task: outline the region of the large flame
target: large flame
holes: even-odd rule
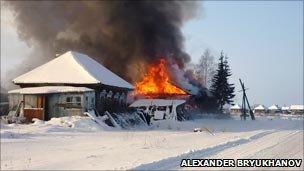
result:
[[[160,95],[182,95],[186,94],[186,92],[170,83],[169,77],[166,68],[166,62],[164,59],[160,59],[159,63],[157,64],[153,64],[148,67],[148,73],[144,76],[142,81],[135,83],[135,90],[136,94],[142,94],[147,96]]]

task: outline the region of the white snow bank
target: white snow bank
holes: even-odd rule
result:
[[[40,125],[44,124],[44,121],[36,118],[33,118],[32,121],[34,121],[33,125]]]
[[[48,125],[49,126],[59,126],[65,128],[72,128],[78,131],[96,131],[107,130],[112,129],[104,123],[105,124],[99,123],[97,123],[90,118],[88,117],[76,116],[72,116],[70,117],[65,117],[55,118],[51,118],[51,120],[45,122],[35,118],[33,119],[34,123],[31,125],[39,125],[44,126]]]
[[[1,132],[1,139],[17,139],[21,137],[21,134],[16,133],[11,131],[5,131]]]
[[[2,129],[7,128],[9,127],[5,124],[4,120],[0,119],[0,128]]]
[[[249,137],[246,137],[228,141],[209,147],[198,150],[191,150],[188,152],[181,154],[177,156],[171,157],[145,164],[140,165],[132,169],[133,170],[170,170],[172,169],[177,170],[180,168],[179,165],[181,160],[184,159],[191,159],[204,158],[209,157],[217,153],[226,149],[231,148],[250,142],[250,141],[258,139],[266,135],[273,133],[275,131],[265,131],[267,132],[262,132]]]
[[[303,117],[295,120],[291,119],[285,119],[281,117],[259,117],[254,121],[249,120],[241,121],[239,117],[232,119],[216,119],[212,118],[200,119],[183,122],[168,121],[153,122],[152,129],[154,130],[139,128],[129,130],[101,131],[95,131],[83,132],[76,129],[82,126],[76,123],[83,123],[88,122],[94,125],[89,117],[70,117],[66,118],[54,118],[47,122],[42,122],[35,119],[35,124],[15,124],[5,125],[7,128],[0,130],[6,139],[1,138],[1,169],[6,170],[63,170],[121,170],[144,169],[167,170],[171,169],[178,170],[183,169],[179,167],[181,158],[278,158],[303,158]],[[216,134],[212,135],[206,132],[193,132],[193,128],[206,127]],[[84,129],[88,129],[87,124]],[[213,168],[205,168],[209,170]]]
[[[184,129],[188,130],[189,128],[189,126],[191,127],[193,126],[188,125],[191,124],[186,121],[187,122],[181,122],[174,120],[163,120],[153,121],[152,119],[151,123],[152,121],[152,129],[156,129],[169,130],[179,130]],[[190,129],[191,130],[193,128]]]

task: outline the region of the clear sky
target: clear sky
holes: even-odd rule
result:
[[[199,17],[186,23],[183,29],[186,41],[186,50],[192,57],[193,62],[197,62],[205,48],[210,48],[217,57],[222,49],[228,55],[230,64],[233,74],[231,78],[231,82],[237,85],[235,90],[240,90],[238,79],[239,77],[245,82],[245,86],[249,88],[248,93],[249,100],[253,104],[261,103],[268,106],[272,104],[286,105],[291,104],[303,104],[303,1],[245,1],[235,2],[223,1],[219,2],[213,1],[208,1],[203,3],[203,7]],[[236,102],[241,103],[241,93],[237,93]]]
[[[209,1],[205,2],[201,2],[203,5],[199,13],[198,17],[186,23],[182,28],[185,38],[186,51],[192,56],[192,61],[197,62],[200,56],[206,48],[210,49],[217,58],[221,50],[227,53],[233,74],[230,81],[236,84],[236,91],[240,90],[238,78],[244,80],[245,86],[249,88],[248,93],[249,100],[253,104],[263,104],[267,106],[274,104],[284,105],[295,104],[303,104],[303,1],[214,1]],[[8,11],[1,9],[1,75],[4,76],[5,72],[19,62],[18,58],[27,56],[30,51],[26,44],[18,39],[14,25],[11,17]],[[241,100],[240,93],[237,93],[236,102],[240,104]]]

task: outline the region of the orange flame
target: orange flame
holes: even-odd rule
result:
[[[136,94],[142,94],[147,96],[152,95],[178,95],[184,95],[187,93],[186,92],[170,83],[168,73],[166,69],[166,61],[162,58],[159,63],[155,65],[150,65],[148,68],[148,73],[144,76],[143,80],[137,83],[135,83],[135,90]]]

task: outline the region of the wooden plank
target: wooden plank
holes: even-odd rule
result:
[[[44,97],[42,95],[38,95],[40,96],[37,96],[37,108],[42,108],[44,107],[43,103],[44,104],[43,100],[44,102]]]
[[[44,109],[42,108],[25,108],[24,111],[24,116],[28,122],[31,122],[33,118],[37,118],[41,120],[44,120]]]

